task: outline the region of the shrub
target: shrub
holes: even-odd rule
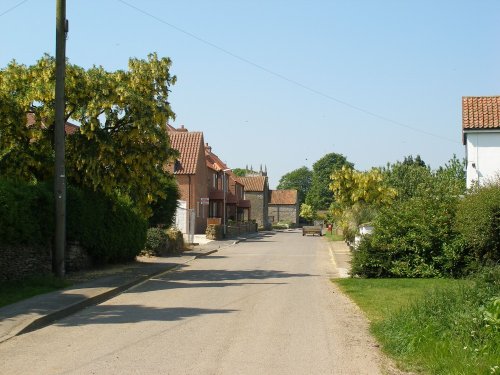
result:
[[[177,206],[177,202],[180,197],[178,186],[175,179],[173,178],[168,178],[164,184],[164,189],[165,197],[159,199],[151,206],[153,214],[149,219],[149,226],[153,227],[161,225],[167,228],[172,225],[175,217]]]
[[[182,252],[184,249],[184,239],[183,235],[181,231],[177,229],[172,228],[167,230],[167,234],[169,238],[170,248],[169,252]]]
[[[141,253],[142,254],[150,256],[157,256],[166,255],[169,251],[169,237],[164,229],[158,228],[149,228],[147,231],[146,243],[144,249]]]
[[[223,233],[223,226],[221,225],[215,224],[211,224],[207,226],[206,233],[206,237],[209,239],[215,240],[219,240],[223,238],[224,234]]]
[[[452,262],[453,267],[462,261],[463,251],[458,249],[458,243],[454,247],[450,247],[457,235],[453,230],[453,223],[456,204],[456,198],[437,195],[432,194],[428,196],[418,196],[402,201],[395,202],[392,206],[382,209],[373,222],[375,229],[369,240],[362,242],[359,251],[355,252],[353,274],[369,277],[382,276],[405,277],[432,277],[444,275],[449,272],[450,263],[447,257],[451,255],[460,257]]]
[[[458,206],[456,222],[456,228],[461,234],[467,244],[472,250],[476,260],[483,263],[494,263],[500,261],[500,184],[497,183],[477,188],[462,199]]]

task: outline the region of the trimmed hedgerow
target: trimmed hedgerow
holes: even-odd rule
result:
[[[146,238],[147,222],[135,212],[130,203],[95,192],[86,191],[73,187],[68,187],[67,194],[67,239],[71,241],[78,241],[88,252],[95,263],[115,262],[132,260],[143,249]],[[36,184],[30,184],[18,181],[0,179],[0,244],[7,245],[25,245],[51,249],[54,230],[54,203],[52,186],[46,183]]]
[[[78,241],[88,252],[96,264],[109,263],[133,260],[144,247],[146,239],[147,224],[145,220],[134,211],[131,205],[122,200],[105,196],[99,193],[71,188],[68,191],[68,198],[67,202],[68,208],[68,239]]]
[[[0,244],[13,245],[23,245],[50,246],[54,228],[53,201],[53,195],[48,185],[44,184],[33,185],[18,181],[2,179],[0,179]]]

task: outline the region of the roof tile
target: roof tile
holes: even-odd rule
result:
[[[252,192],[263,192],[265,188],[265,185],[267,177],[265,176],[253,176],[251,177],[240,177],[239,176],[238,181],[245,186],[245,191]]]
[[[464,130],[471,129],[500,129],[500,96],[492,96],[488,97],[462,97],[462,124]]]
[[[297,202],[297,190],[293,189],[289,189],[291,190],[271,190],[270,195],[270,200],[269,204],[284,205],[295,205]]]
[[[169,131],[168,134],[170,138],[171,147],[179,152],[180,155],[178,160],[179,162],[178,166],[174,172],[174,174],[180,174],[184,175],[191,174],[196,174],[196,169],[201,147],[199,146],[203,144],[203,132],[189,132]]]

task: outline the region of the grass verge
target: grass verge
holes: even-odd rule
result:
[[[500,374],[500,275],[499,266],[493,271],[487,271],[473,280],[427,279],[352,279],[334,280],[360,307],[366,314],[371,323],[372,332],[381,344],[384,351],[396,360],[406,370],[432,374]]]
[[[336,233],[326,231],[324,235],[328,240],[333,241],[343,241],[344,239],[342,235],[334,234]]]
[[[40,276],[18,281],[2,282],[0,289],[0,307],[7,305],[41,294],[64,288],[70,285],[68,281],[63,279],[59,279],[52,275],[45,276]]]

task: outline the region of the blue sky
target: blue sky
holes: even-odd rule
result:
[[[172,89],[171,104],[177,116],[172,125],[204,132],[205,140],[230,167],[238,167],[267,165],[271,186],[275,186],[282,175],[304,165],[309,167],[328,152],[342,153],[361,170],[397,161],[410,154],[419,155],[434,168],[444,164],[454,154],[463,158],[465,150],[461,143],[461,96],[500,95],[500,0],[463,1],[459,0],[345,0],[341,1],[297,0],[215,0],[211,1],[191,0],[67,0],[67,15],[70,25],[67,46],[67,55],[71,63],[83,66],[102,65],[108,70],[125,69],[129,57],[145,58],[150,51],[173,59],[172,71],[179,80]],[[53,55],[55,50],[55,0],[0,0],[0,69],[13,59],[25,64],[32,64],[46,52]]]

